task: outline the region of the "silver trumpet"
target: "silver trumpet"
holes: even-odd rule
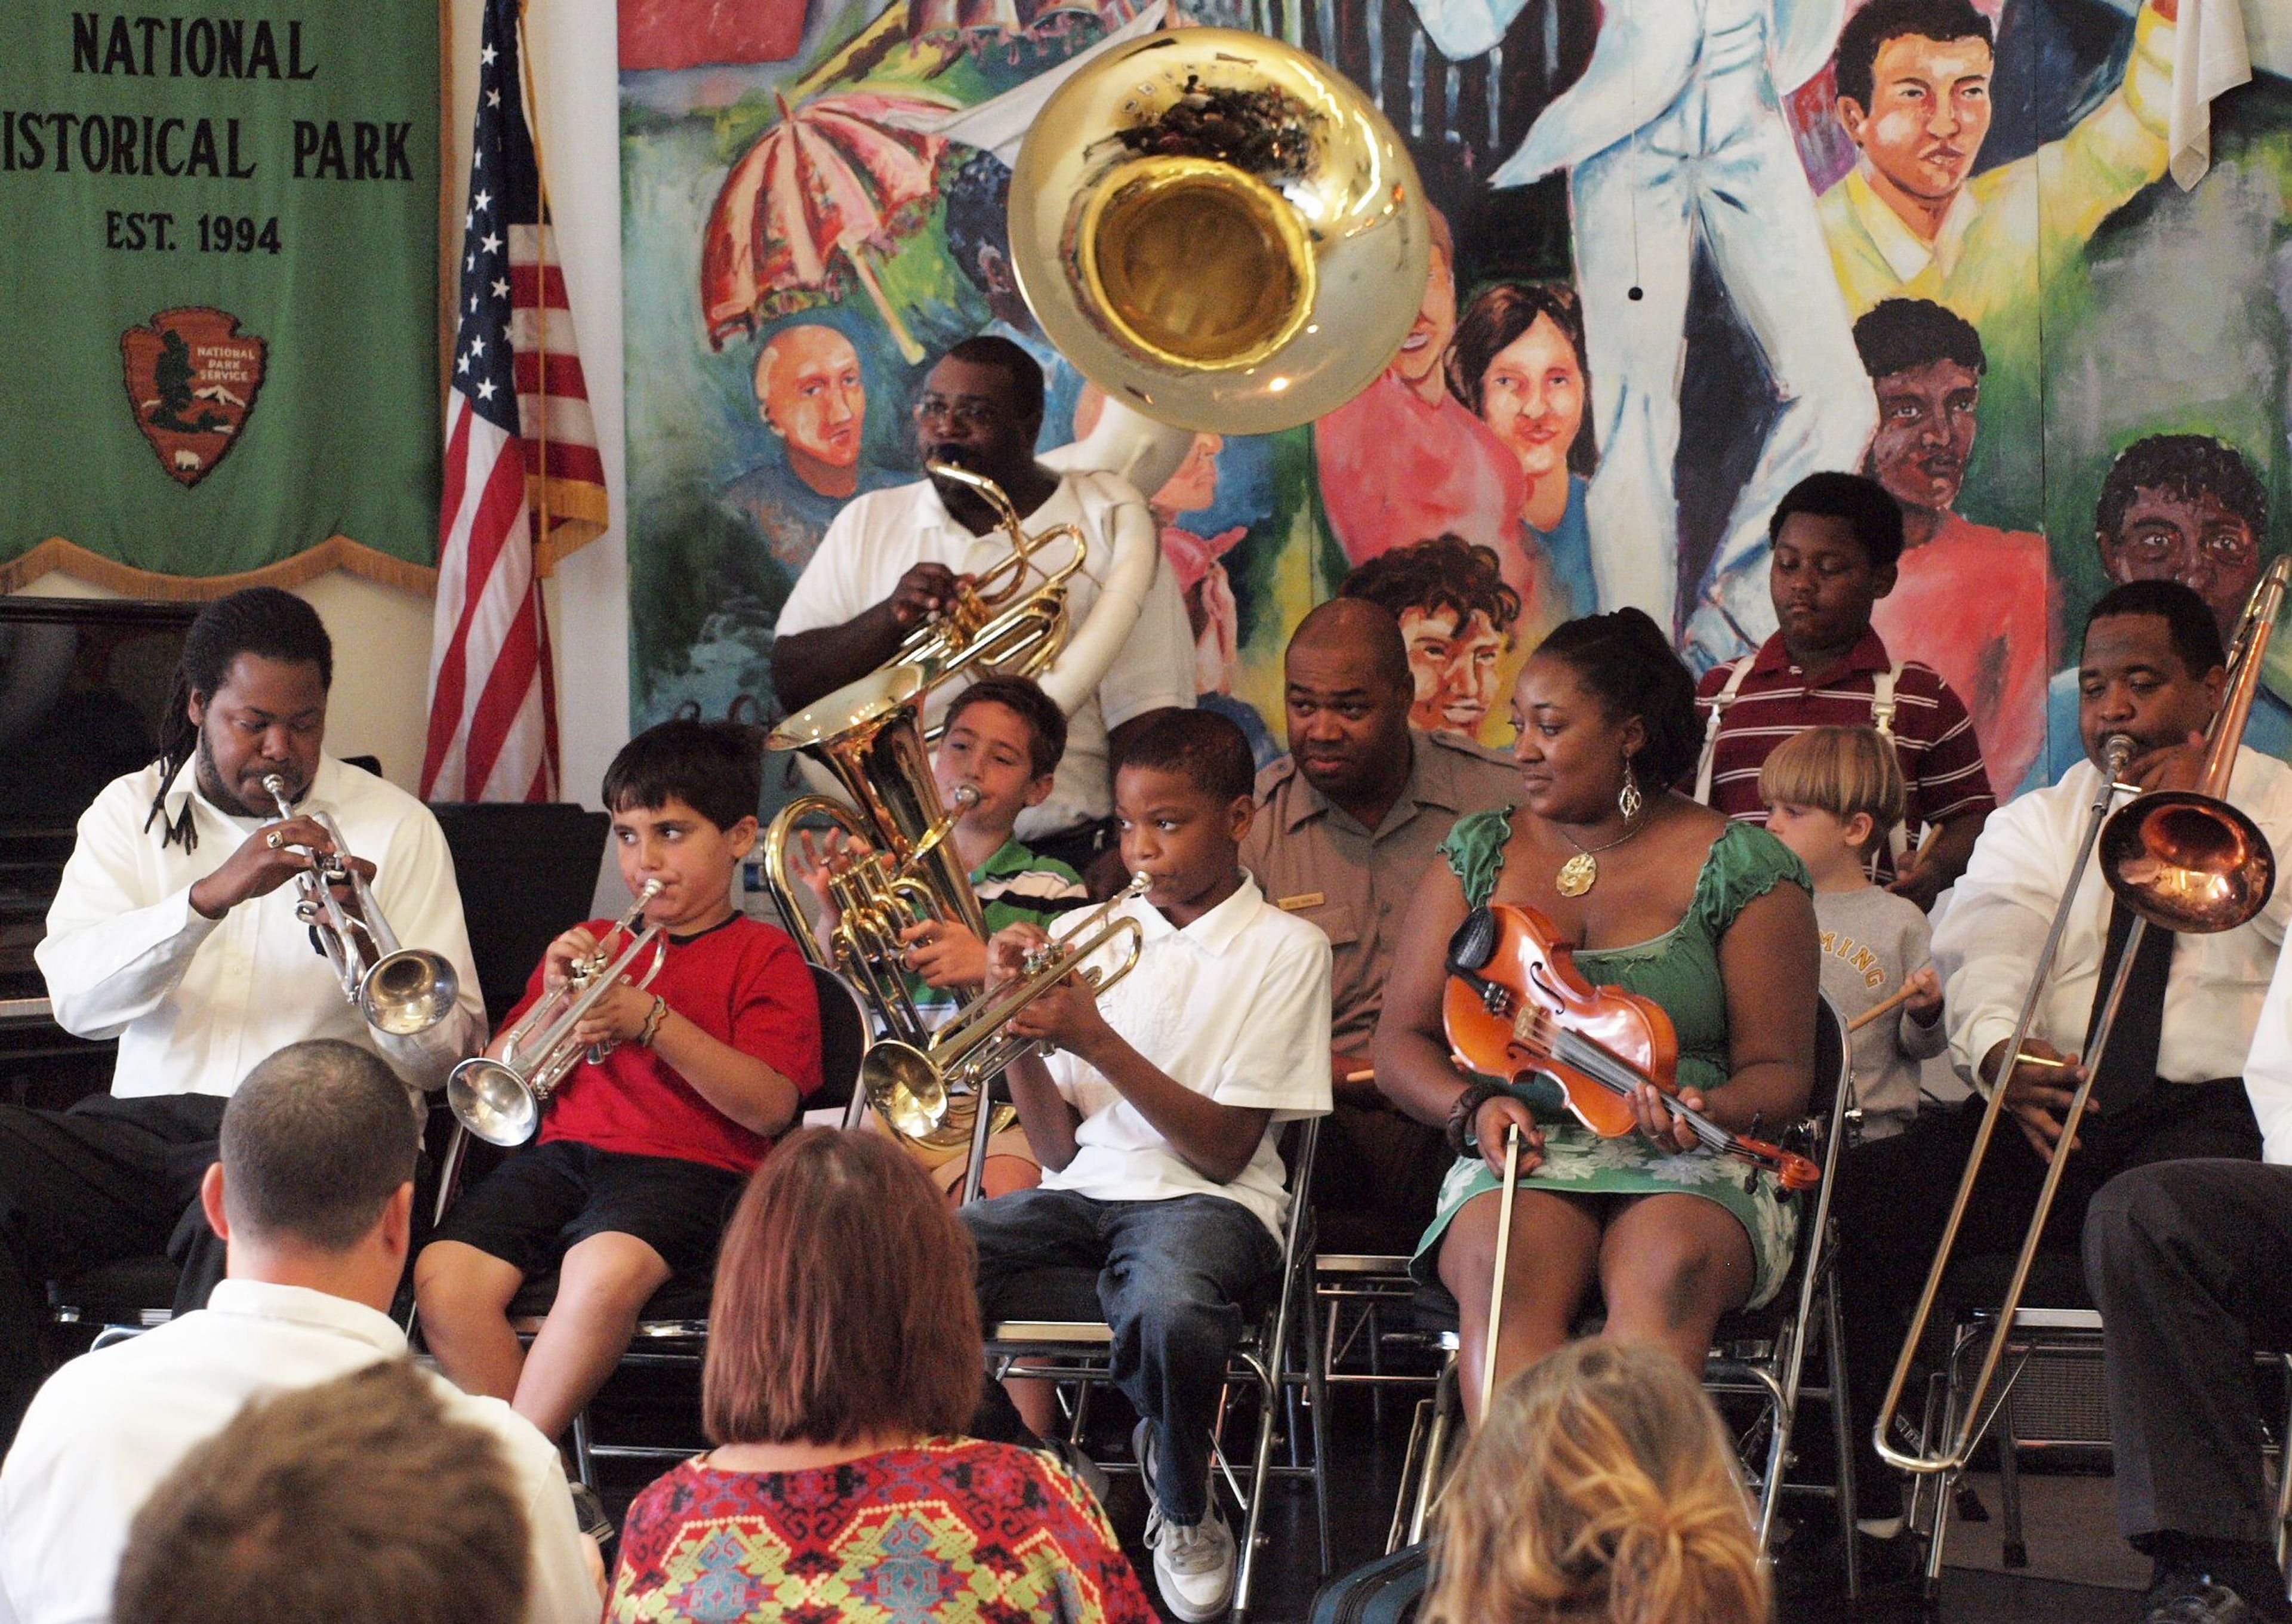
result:
[[[572,1036],[581,1022],[609,990],[625,978],[642,990],[651,985],[666,959],[664,927],[657,924],[640,927],[645,909],[662,888],[661,880],[648,880],[634,906],[586,957],[575,963],[565,983],[540,998],[502,1037],[499,1057],[475,1055],[455,1066],[446,1084],[448,1106],[461,1124],[479,1138],[506,1148],[521,1144],[534,1135],[555,1088],[585,1053],[590,1063],[601,1063],[614,1045],[581,1046]],[[650,949],[650,961],[640,977],[633,968]]]
[[[426,1091],[436,1090],[473,1044],[468,1021],[458,1016],[459,977],[450,962],[432,950],[401,947],[366,880],[353,863],[340,828],[322,811],[298,814],[288,799],[285,779],[273,773],[262,780],[284,820],[305,815],[323,827],[334,847],[330,855],[297,846],[311,862],[298,882],[297,917],[309,926],[336,974],[344,996],[367,1024],[378,1049],[409,1082]],[[352,900],[348,907],[336,893],[336,886],[347,888]]]
[[[1029,956],[1019,977],[975,1000],[922,1046],[892,1038],[878,1039],[861,1061],[859,1081],[869,1103],[900,1135],[911,1139],[926,1140],[947,1126],[956,1096],[984,1099],[986,1089],[1005,1067],[1038,1046],[1036,1040],[1011,1037],[1004,1029],[1022,1009],[1074,973],[1100,950],[1126,937],[1127,955],[1104,973],[1080,970],[1094,996],[1114,985],[1136,965],[1143,935],[1135,919],[1114,917],[1122,905],[1146,893],[1151,877],[1142,872],[1066,933]]]

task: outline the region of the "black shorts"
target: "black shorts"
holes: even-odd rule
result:
[[[593,1235],[609,1232],[633,1235],[655,1249],[679,1276],[712,1267],[723,1225],[746,1184],[745,1176],[709,1165],[675,1159],[614,1152],[562,1139],[521,1150],[451,1206],[432,1239],[462,1242],[512,1264],[529,1278],[556,1268],[568,1248]]]

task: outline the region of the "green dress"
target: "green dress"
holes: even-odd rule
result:
[[[1731,821],[1709,848],[1688,912],[1669,932],[1634,946],[1577,952],[1576,965],[1593,983],[1622,987],[1656,1000],[1671,1017],[1678,1039],[1677,1080],[1683,1087],[1710,1095],[1730,1081],[1730,1057],[1725,995],[1718,956],[1719,941],[1744,907],[1780,883],[1812,889],[1802,861],[1764,829]],[[1756,1264],[1752,1307],[1770,1300],[1789,1269],[1796,1228],[1796,1202],[1768,1176],[1731,1157],[1660,1148],[1638,1133],[1602,1139],[1568,1113],[1557,1085],[1538,1077],[1528,1097],[1545,1136],[1544,1161],[1521,1180],[1522,1186],[1573,1194],[1633,1195],[1684,1192],[1716,1201],[1744,1224]],[[1441,850],[1473,908],[1486,902],[1494,891],[1511,829],[1511,808],[1460,819]],[[1498,1188],[1501,1180],[1474,1154],[1454,1164],[1443,1184],[1435,1217],[1419,1244],[1411,1272],[1430,1283],[1439,1243],[1449,1223],[1469,1199]]]

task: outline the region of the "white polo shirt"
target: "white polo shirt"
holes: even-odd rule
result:
[[[76,1358],[53,1374],[33,1400],[0,1475],[0,1624],[102,1624],[110,1618],[114,1581],[133,1520],[150,1494],[190,1450],[221,1431],[251,1397],[314,1386],[408,1352],[406,1337],[389,1317],[367,1305],[307,1289],[232,1278],[216,1285],[209,1305],[125,1342]],[[601,1611],[557,1449],[500,1400],[472,1397],[432,1376],[449,1416],[495,1437],[520,1486],[531,1547],[529,1624],[595,1624]]]
[[[981,574],[1009,555],[1010,542],[999,529],[977,537],[948,514],[932,482],[927,480],[855,497],[837,514],[779,615],[777,635],[843,626],[891,596],[905,572],[920,562],[939,562],[958,574]],[[1182,602],[1167,561],[1159,558],[1135,626],[1090,699],[1069,717],[1068,743],[1047,801],[1020,814],[1015,831],[1022,842],[1105,818],[1111,811],[1107,731],[1156,707],[1194,706],[1194,648]],[[1087,618],[1110,562],[1115,512],[1124,505],[1143,505],[1135,490],[1112,474],[1065,473],[1052,497],[1022,521],[1030,535],[1065,523],[1077,523],[1090,539],[1090,560],[1068,582],[1069,626],[1078,628]],[[936,691],[925,712],[925,725],[934,725],[960,687],[951,683]],[[1029,569],[1029,588],[1044,579],[1039,570]],[[1065,557],[1053,548],[1053,566]]]
[[[1064,1050],[1051,1054],[1045,1064],[1062,1096],[1080,1113],[1076,1155],[1063,1169],[1044,1168],[1041,1184],[1107,1200],[1159,1200],[1199,1193],[1224,1196],[1247,1208],[1279,1238],[1289,1202],[1274,1127],[1281,1122],[1329,1111],[1330,947],[1319,927],[1267,904],[1255,882],[1245,876],[1237,893],[1181,931],[1143,900],[1132,900],[1117,915],[1136,919],[1144,934],[1136,967],[1097,1000],[1110,1025],[1150,1062],[1182,1086],[1230,1106],[1271,1111],[1266,1131],[1241,1175],[1223,1185],[1190,1167],[1102,1074]],[[1071,914],[1060,924],[1069,930],[1084,919]]]
[[[36,954],[60,1025],[84,1038],[120,1039],[112,1091],[122,1097],[192,1094],[229,1096],[257,1062],[295,1040],[332,1037],[374,1049],[368,1030],[295,912],[301,888],[293,880],[210,921],[190,906],[190,887],[220,868],[268,819],[230,817],[197,792],[194,764],[187,762],[171,780],[159,817],[144,828],[160,780],[157,764],[110,782],[83,815]],[[479,1038],[485,1013],[446,837],[428,807],[383,779],[324,756],[297,811],[330,813],[352,853],[376,865],[374,896],[402,944],[442,953],[460,976],[459,1005]],[[198,838],[193,849],[162,842],[161,827],[188,806]]]

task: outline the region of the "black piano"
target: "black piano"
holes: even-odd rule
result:
[[[74,839],[77,818],[106,783],[148,763],[157,752],[157,728],[166,709],[185,633],[198,604],[12,596],[0,598],[0,1098],[21,1105],[58,1109],[109,1083],[115,1044],[77,1039],[54,1024],[33,953]]]

